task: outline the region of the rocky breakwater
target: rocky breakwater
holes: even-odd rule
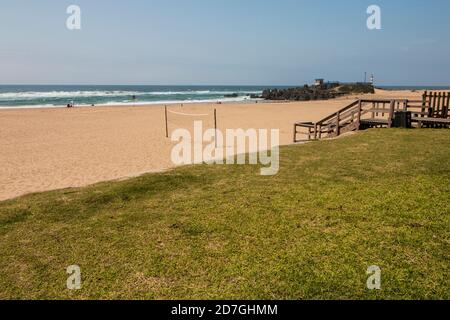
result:
[[[337,84],[330,85],[328,84],[321,86],[310,86],[306,85],[303,87],[280,89],[267,89],[263,91],[262,98],[266,100],[272,100],[299,101],[322,100],[334,99],[339,96],[350,94],[355,94],[374,93],[374,87],[369,84],[362,84],[357,83],[353,84],[347,84],[343,85]]]

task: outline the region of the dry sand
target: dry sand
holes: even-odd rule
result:
[[[145,173],[165,170],[173,167],[170,155],[174,143],[165,137],[164,106],[151,105],[135,107],[92,107],[68,109],[64,108],[44,109],[16,109],[0,110],[0,201],[29,193],[72,187],[79,187],[99,182],[135,176]],[[280,143],[284,145],[292,143],[293,125],[295,121],[317,121],[358,98],[354,96],[325,101],[282,103],[234,104],[190,104],[169,106],[170,110],[183,113],[210,114],[206,117],[184,117],[169,113],[169,131],[179,128],[192,129],[193,120],[204,120],[205,129],[213,127],[213,109],[217,108],[218,118],[218,128],[222,130],[235,128],[280,129]],[[376,95],[368,95],[367,98],[400,98],[419,99],[421,94],[408,91],[377,91]]]

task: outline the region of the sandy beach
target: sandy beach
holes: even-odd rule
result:
[[[146,173],[166,170],[173,167],[170,156],[174,143],[165,137],[164,106],[160,105],[128,107],[120,106],[74,108],[24,109],[12,109],[0,110],[0,201],[31,193],[64,188],[85,186],[98,182],[132,177]],[[280,129],[280,143],[284,145],[292,143],[293,124],[297,121],[316,121],[361,97],[353,96],[327,101],[236,104],[190,104],[169,106],[170,111],[189,114],[205,114],[205,116],[182,116],[169,112],[169,133],[176,128],[192,129],[194,120],[203,120],[205,129],[213,128],[213,112],[216,107],[218,116],[218,128],[222,130],[235,128]],[[401,91],[379,91],[375,95],[365,96],[372,98],[397,98],[420,99],[421,92]]]

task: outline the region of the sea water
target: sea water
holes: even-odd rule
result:
[[[252,102],[251,95],[261,95],[264,89],[271,88],[286,88],[290,86],[147,86],[125,85],[65,85],[61,86],[55,85],[0,85],[0,108],[33,108],[65,106],[72,103],[77,106],[106,105],[132,105],[155,104],[195,103],[204,102]],[[425,89],[450,90],[450,87],[424,87],[417,86],[413,87],[403,86],[378,86],[388,90],[421,90]],[[238,97],[225,97],[236,93]]]
[[[256,86],[133,86],[135,85],[122,86],[100,85],[102,86],[82,85],[61,86],[49,85],[4,85],[0,87],[0,108],[21,107],[46,107],[65,106],[72,103],[77,106],[104,105],[128,105],[151,104],[187,103],[206,102],[241,102],[253,100],[250,95],[261,95],[263,90],[270,87]],[[225,97],[234,94],[238,96],[229,97]]]

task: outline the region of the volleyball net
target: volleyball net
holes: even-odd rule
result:
[[[215,108],[212,112],[207,113],[185,112],[179,109],[175,109],[172,107],[165,106],[165,117],[166,137],[168,138],[171,131],[178,129],[184,129],[191,130],[195,121],[201,121],[204,129],[212,129],[217,130],[217,112]]]

